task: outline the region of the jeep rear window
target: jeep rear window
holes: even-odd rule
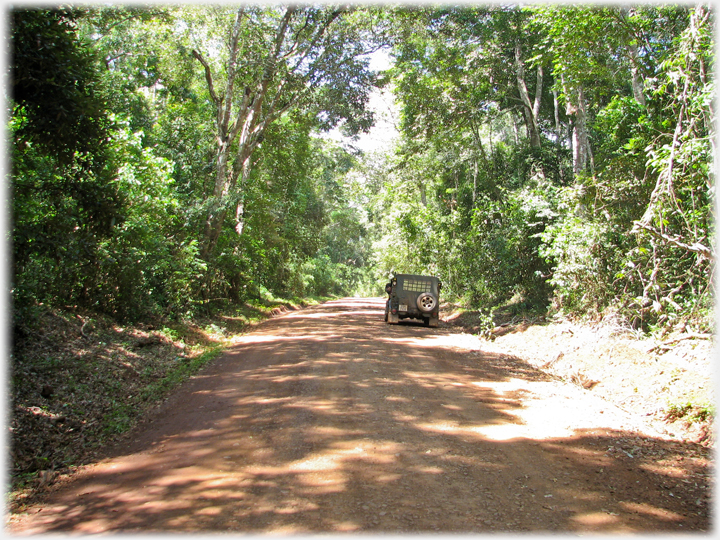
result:
[[[431,282],[429,281],[419,280],[405,279],[402,285],[402,290],[410,292],[431,292]]]

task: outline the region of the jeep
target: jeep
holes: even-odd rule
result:
[[[385,309],[385,323],[396,324],[405,319],[415,319],[420,320],[427,326],[438,327],[441,283],[437,277],[406,274],[395,274],[385,288],[389,296]]]

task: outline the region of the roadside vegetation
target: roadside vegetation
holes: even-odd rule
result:
[[[446,299],[465,311],[475,332],[491,339],[500,317],[612,322],[640,336],[655,336],[661,344],[710,338],[714,328],[715,206],[715,12],[707,5],[627,6],[252,6],[87,6],[76,8],[14,8],[10,13],[9,166],[12,348],[9,365],[11,477],[14,486],[43,485],[60,470],[83,462],[98,448],[129,429],[151,405],[220,352],[231,336],[283,306],[298,306],[312,299],[351,295],[380,296],[391,271],[439,275]],[[393,92],[398,108],[396,145],[370,155],[325,135],[335,129],[350,138],[371,128],[370,94],[379,89]],[[678,417],[714,415],[710,407],[678,402],[671,413]],[[373,52],[388,52],[394,67],[379,73],[369,68]]]
[[[319,298],[296,302],[267,297],[252,303],[246,303],[208,318],[188,320],[159,320],[154,323],[121,324],[112,318],[83,310],[56,309],[39,305],[26,324],[15,326],[14,359],[9,376],[14,398],[14,408],[9,431],[13,444],[10,457],[11,471],[10,509],[17,510],[61,476],[84,464],[91,462],[110,444],[117,441],[143,419],[146,413],[167,397],[175,388],[232,345],[233,338],[273,315],[326,300]]]
[[[690,324],[703,333],[713,332],[714,198],[714,12],[704,6],[558,7],[475,7],[420,10],[406,16],[395,52],[394,81],[400,105],[401,138],[397,149],[384,166],[369,165],[369,206],[372,210],[376,268],[432,271],[443,277],[444,292],[470,309],[482,308],[487,312],[505,304],[589,319],[611,316],[642,332],[664,332]]]

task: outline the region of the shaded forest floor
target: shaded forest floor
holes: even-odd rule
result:
[[[8,501],[11,512],[21,511],[61,477],[72,473],[77,467],[94,461],[108,445],[121,439],[148,411],[167,398],[175,387],[233,344],[233,340],[255,323],[282,312],[301,307],[285,303],[267,303],[261,306],[244,306],[231,315],[201,321],[124,326],[91,314],[43,309],[34,324],[18,328],[14,336],[16,356],[9,371],[10,391],[11,492]],[[613,324],[582,325],[564,321],[553,322],[498,314],[495,327],[482,342],[482,350],[520,359],[563,380],[579,385],[627,411],[647,418],[657,430],[675,438],[711,446],[715,441],[710,428],[714,411],[714,387],[711,367],[712,341],[686,338],[688,332],[658,340],[641,338]],[[478,333],[479,316],[446,306],[442,325],[455,327],[469,336]]]
[[[105,447],[122,438],[148,411],[167,398],[178,385],[232,345],[234,338],[256,323],[277,314],[302,307],[291,303],[266,301],[254,305],[244,304],[228,315],[182,322],[161,322],[124,326],[97,314],[72,310],[63,311],[38,306],[32,320],[25,320],[13,329],[14,349],[8,372],[10,467],[9,473],[10,489],[8,504],[11,511],[22,509],[59,478],[96,459]]]

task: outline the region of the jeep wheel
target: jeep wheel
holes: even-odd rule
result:
[[[431,294],[426,292],[419,295],[417,299],[417,306],[420,311],[424,313],[429,313],[435,308],[437,303],[435,297]]]

